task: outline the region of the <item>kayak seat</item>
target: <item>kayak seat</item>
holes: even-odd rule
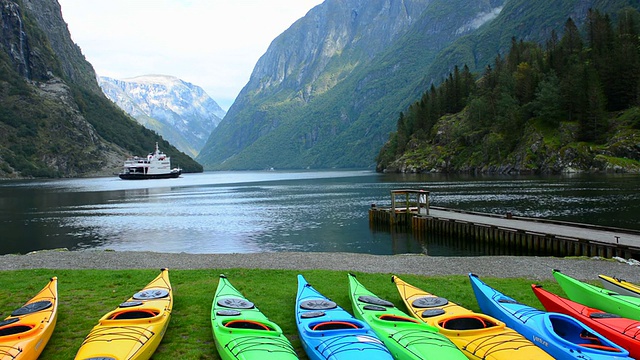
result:
[[[322,322],[317,324],[312,327],[312,330],[317,331],[333,330],[350,329],[358,329],[361,327],[356,324],[348,322],[338,321],[328,321],[326,322]]]
[[[380,320],[393,321],[398,322],[402,322],[421,323],[418,321],[410,318],[394,315],[388,314],[384,314],[379,317]]]
[[[33,326],[25,325],[18,325],[16,326],[11,326],[3,328],[0,329],[0,338],[1,336],[5,336],[12,335],[22,333],[30,330],[34,327]]]
[[[483,319],[479,317],[473,316],[469,316],[467,317],[463,317],[446,319],[438,324],[444,328],[451,330],[464,330],[481,329],[488,328],[494,326],[494,324],[488,323]]]
[[[119,320],[136,319],[151,318],[156,316],[160,313],[155,311],[149,310],[137,310],[133,311],[126,311],[117,313],[110,317],[111,320]]]
[[[223,325],[226,327],[231,328],[244,329],[263,330],[270,331],[271,329],[267,326],[259,322],[248,320],[244,320],[240,319],[242,320],[233,320],[228,322]]]

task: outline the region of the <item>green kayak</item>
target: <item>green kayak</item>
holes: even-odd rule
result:
[[[589,307],[594,308],[626,318],[640,320],[640,298],[624,295],[583,282],[566,275],[557,270],[553,270],[553,275],[569,299]]]
[[[214,341],[220,356],[223,360],[293,360],[298,358],[294,349],[277,324],[271,321],[237,290],[231,284],[225,276],[221,274],[212,305],[211,319]]]
[[[350,296],[355,317],[369,324],[376,334],[384,343],[396,360],[413,359],[432,359],[467,360],[466,356],[448,339],[438,332],[437,328],[412,318],[394,306],[391,302],[381,299],[369,291],[357,280],[353,274],[349,274],[349,282]]]

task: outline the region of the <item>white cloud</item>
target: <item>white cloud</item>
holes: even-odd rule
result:
[[[229,107],[241,89],[247,82],[256,62],[267,49],[272,40],[323,0],[92,0],[59,0],[73,40],[78,44],[99,75],[124,78],[148,74],[161,74],[172,75],[201,87],[225,109]]]

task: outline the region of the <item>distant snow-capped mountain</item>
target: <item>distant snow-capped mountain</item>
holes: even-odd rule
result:
[[[117,79],[106,77],[99,77],[99,84],[106,96],[145,127],[155,131],[181,151],[195,158],[205,144],[212,130],[217,126],[226,113],[214,100],[210,98],[202,88],[172,76],[160,75],[145,75],[126,79]]]

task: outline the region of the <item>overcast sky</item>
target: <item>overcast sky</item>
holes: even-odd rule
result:
[[[254,66],[261,55],[265,53],[271,41],[323,0],[83,0],[58,0],[61,5],[63,16],[69,28],[73,41],[79,45],[88,61],[92,64],[98,75],[119,78],[126,78],[149,74],[172,75],[201,87],[222,107],[227,110],[249,78]]]

